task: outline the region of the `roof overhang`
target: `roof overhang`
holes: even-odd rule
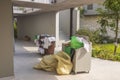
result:
[[[100,3],[102,3],[106,0],[65,0],[61,2],[53,4],[48,4],[40,3],[30,2],[24,1],[12,0],[13,6],[25,7],[32,8],[40,8],[40,11],[32,12],[34,13],[28,13],[31,14],[40,13],[45,12],[58,11],[67,9],[71,8],[78,7],[85,4]]]

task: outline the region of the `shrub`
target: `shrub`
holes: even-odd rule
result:
[[[88,29],[81,29],[76,32],[76,33],[80,35],[84,35],[89,37],[90,39],[92,36],[92,32]]]
[[[88,29],[81,29],[77,31],[77,34],[82,35],[88,36],[90,40],[93,44],[96,43],[105,43],[105,39],[108,39],[108,36],[106,36],[100,35],[100,31],[99,30],[93,31],[92,31]]]
[[[106,35],[101,35],[100,33],[102,32],[100,30],[92,31],[88,29],[81,29],[76,32],[76,33],[80,35],[84,35],[89,37],[91,42],[94,44],[97,44],[95,43],[99,44],[110,43],[114,43],[115,41],[115,40],[110,38],[110,37]],[[120,37],[118,40],[119,44],[120,42]]]
[[[118,49],[117,48],[117,53],[115,56],[113,53],[114,49],[114,45],[112,44],[95,44],[97,45],[93,45],[92,56],[96,58],[99,58],[109,60],[116,61],[120,61],[120,50]]]
[[[88,29],[81,29],[77,31],[76,34],[88,36],[91,42],[94,43],[93,35],[93,31],[91,31]]]
[[[17,38],[17,25],[15,20],[13,26],[14,24],[14,38]]]

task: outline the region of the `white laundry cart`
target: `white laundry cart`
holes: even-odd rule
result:
[[[89,72],[91,67],[91,57],[92,49],[92,45],[90,42],[90,48],[89,52],[83,47],[75,50],[75,53],[73,59],[73,70],[75,74],[79,72]]]

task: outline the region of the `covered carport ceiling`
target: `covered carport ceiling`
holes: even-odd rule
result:
[[[31,2],[24,1],[12,0],[13,6],[25,7],[32,8],[38,8],[41,10],[32,13],[28,13],[31,14],[42,13],[43,12],[58,11],[63,10],[76,7],[86,4],[98,3],[102,3],[106,0],[65,0],[61,2],[52,4],[39,3]]]

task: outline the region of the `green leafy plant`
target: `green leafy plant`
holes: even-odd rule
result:
[[[17,24],[15,20],[13,24],[14,28],[14,38],[17,38]]]
[[[110,27],[115,33],[115,46],[114,44],[115,48],[114,46],[114,53],[113,51],[114,55],[116,55],[116,51],[118,46],[117,47],[118,41],[118,32],[119,28],[118,25],[119,27],[118,23],[119,25],[120,13],[120,0],[106,0],[103,5],[104,7],[105,5],[105,9],[98,8],[100,9],[96,10],[98,11],[101,17],[98,21],[99,24],[101,24],[101,26],[103,29],[101,30],[105,30],[107,28],[105,27]]]
[[[99,43],[105,43],[105,41],[108,42],[110,41],[106,41],[110,38],[107,36],[100,35],[101,31],[100,30],[92,31],[88,29],[81,29],[76,32],[76,33],[80,35],[84,35],[89,37],[90,41],[94,44]]]
[[[84,10],[83,6],[80,6],[79,8],[80,12],[80,16],[81,18],[84,17],[85,8]]]
[[[88,29],[80,29],[75,33],[81,35],[88,36],[91,42],[92,41],[94,44],[93,37],[93,32]]]
[[[116,54],[117,55],[112,54],[114,50],[114,45],[112,44],[95,44],[94,46],[93,44],[92,56],[96,58],[101,58],[102,59],[116,61],[120,61],[120,51],[118,48]]]

